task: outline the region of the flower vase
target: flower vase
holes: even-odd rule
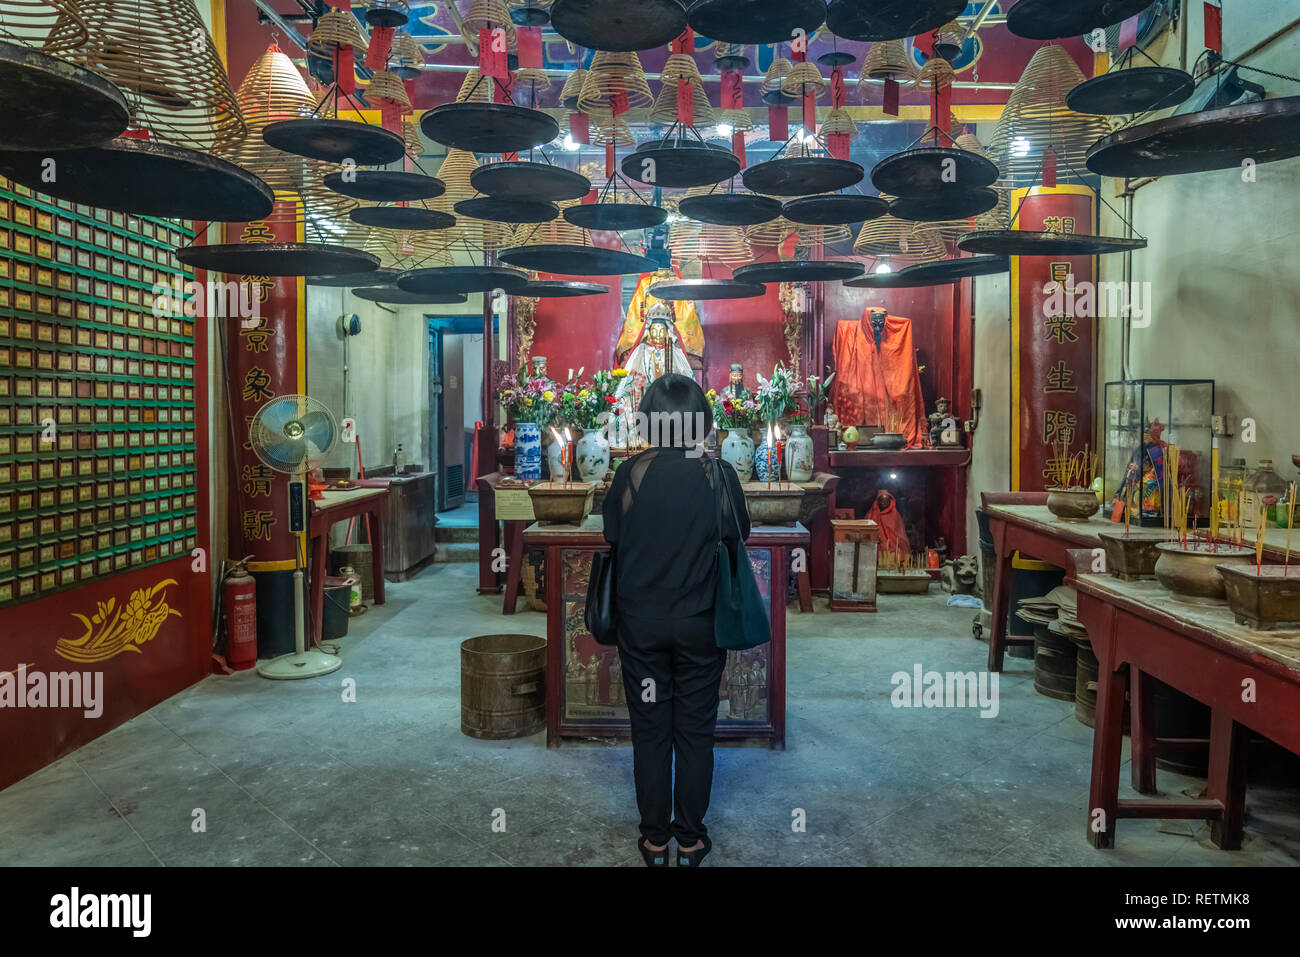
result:
[[[730,429],[721,445],[720,453],[722,460],[730,464],[736,472],[741,482],[748,482],[752,480],[755,461],[755,449],[753,441],[743,429]]]
[[[516,478],[526,481],[539,481],[541,477],[542,440],[540,427],[535,423],[517,423],[515,429],[515,451],[514,474]]]
[[[755,451],[754,461],[757,480],[761,482],[779,482],[781,478],[780,443],[774,446],[765,440]]]
[[[550,481],[555,482],[563,482],[567,479],[561,457],[566,445],[563,439],[556,441],[553,437],[546,445],[546,452]]]
[[[608,437],[602,428],[583,430],[575,445],[575,455],[579,478],[584,482],[602,482],[609,468],[611,460],[611,451]]]
[[[791,482],[810,482],[813,475],[813,443],[804,425],[792,425],[790,434],[785,443],[784,458],[784,468]]]

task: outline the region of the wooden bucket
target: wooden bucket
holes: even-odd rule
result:
[[[1077,649],[1068,636],[1056,630],[1057,626],[1054,619],[1050,624],[1034,624],[1034,687],[1040,693],[1052,698],[1074,702],[1076,695],[1076,673]]]
[[[1089,644],[1076,643],[1075,715],[1078,721],[1088,727],[1095,727],[1097,702],[1097,688],[1099,663]]]
[[[546,639],[532,635],[498,634],[469,638],[461,643],[461,690],[462,706],[461,729],[464,734],[477,738],[497,740],[527,736],[543,730],[546,725],[545,693],[546,689]]]

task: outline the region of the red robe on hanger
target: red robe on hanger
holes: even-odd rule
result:
[[[879,350],[876,345],[871,320],[871,309],[867,308],[860,320],[838,322],[833,343],[835,379],[832,385],[832,402],[842,427],[876,425],[887,431],[889,412],[897,419],[899,431],[906,437],[909,449],[927,446],[928,421],[925,411],[913,340],[911,320],[886,314]]]

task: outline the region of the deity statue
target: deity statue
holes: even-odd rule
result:
[[[540,381],[546,389],[553,388],[554,384],[553,380],[548,376],[547,367],[548,362],[547,357],[541,356],[536,356],[531,359],[530,381]]]
[[[932,447],[949,446],[959,446],[961,443],[959,438],[954,437],[956,433],[955,429],[945,425],[946,420],[952,419],[950,401],[945,397],[941,397],[936,400],[936,411],[928,416],[930,425],[929,434],[929,442]],[[952,441],[944,441],[945,432],[949,435]]]
[[[731,363],[728,385],[722,390],[722,394],[735,400],[742,401],[752,397],[750,390],[744,384],[744,372],[742,363]]]
[[[632,433],[632,417],[639,407],[646,389],[654,381],[666,373],[673,373],[690,376],[692,372],[686,355],[679,342],[670,312],[665,304],[657,303],[651,308],[642,339],[630,353],[624,366],[628,373],[621,381],[615,395],[620,424],[615,440],[619,448],[635,442],[636,438]]]
[[[626,365],[629,355],[643,338],[652,311],[657,312],[660,307],[667,312],[668,321],[672,324],[677,340],[688,359],[687,368],[683,374],[691,375],[693,370],[702,369],[705,342],[703,330],[696,304],[687,300],[668,302],[649,295],[649,287],[666,279],[681,278],[680,271],[666,269],[641,276],[630,303],[615,351],[615,364]]]

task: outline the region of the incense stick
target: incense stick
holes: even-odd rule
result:
[[[1294,524],[1295,510],[1297,490],[1297,483],[1291,482],[1289,490],[1287,529],[1284,560],[1284,577],[1287,577],[1289,572],[1289,558],[1291,547],[1291,531]]]
[[[1267,511],[1265,507],[1261,507],[1259,513],[1259,522],[1256,540],[1257,578],[1261,573],[1263,552],[1267,518]]]

